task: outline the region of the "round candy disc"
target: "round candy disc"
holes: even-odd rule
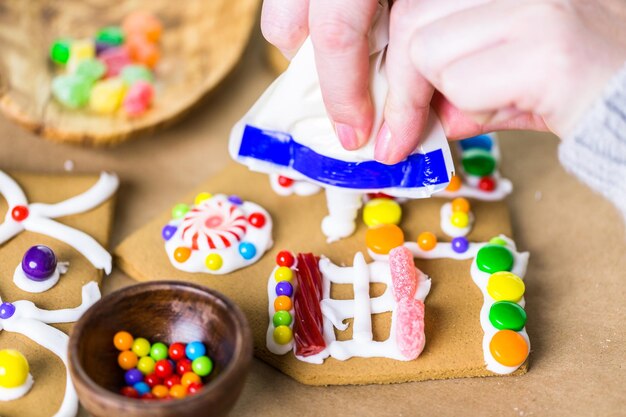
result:
[[[28,362],[22,353],[13,349],[4,349],[0,351],[0,387],[5,388],[14,388],[22,385],[27,381],[29,370],[29,366]]]
[[[529,351],[528,345],[525,339],[518,333],[511,330],[501,330],[494,335],[489,345],[490,351],[495,360],[502,365],[513,367],[520,366],[527,358]]]
[[[366,246],[373,252],[379,254],[388,254],[391,249],[404,244],[404,235],[401,229],[397,225],[389,224],[385,224],[377,227],[371,228],[366,231]]]
[[[24,255],[22,261],[22,268],[26,276],[32,280],[37,281],[41,281],[45,280],[54,274],[57,264],[57,260],[55,254],[49,247],[42,245],[37,245],[28,249]]]
[[[376,198],[367,202],[363,210],[363,220],[368,227],[374,227],[383,224],[396,224],[400,223],[402,215],[402,210],[399,204],[395,201],[391,199],[381,198]]]
[[[513,265],[514,259],[513,255],[509,249],[500,245],[489,244],[484,246],[478,251],[476,259],[477,266],[482,272],[493,273],[501,271],[510,271]]]
[[[470,149],[462,153],[462,164],[464,169],[467,174],[480,177],[492,174],[495,170],[496,166],[496,160],[490,152],[480,149]]]
[[[520,331],[525,325],[527,318],[526,313],[522,307],[516,303],[508,301],[499,301],[492,304],[489,313],[489,320],[494,327],[500,330],[509,330]]]
[[[487,292],[495,301],[507,301],[516,302],[520,300],[524,294],[525,288],[524,282],[516,275],[510,272],[502,271],[492,274],[490,277],[487,284]]]

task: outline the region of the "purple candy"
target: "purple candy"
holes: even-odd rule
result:
[[[290,297],[293,293],[293,288],[291,284],[286,281],[282,281],[278,283],[277,284],[275,289],[278,296],[283,295]]]
[[[95,43],[95,47],[96,55],[99,55],[105,51],[115,46],[116,45],[109,44],[105,42],[96,41]]]
[[[178,227],[170,225],[167,225],[163,227],[162,231],[162,235],[163,239],[167,241],[168,240],[176,233]]]
[[[56,270],[57,262],[55,254],[49,247],[42,245],[36,245],[27,250],[22,260],[22,268],[26,277],[34,281],[43,281],[51,277]]]
[[[452,238],[451,245],[453,250],[457,253],[462,253],[466,252],[469,248],[469,244],[468,240],[464,237],[457,237],[453,239]]]
[[[142,373],[142,372],[135,368],[134,368],[127,371],[124,376],[127,385],[132,386],[138,382],[142,382],[144,377]]]
[[[8,319],[12,317],[14,315],[15,311],[15,306],[11,303],[7,302],[3,302],[5,303],[0,304],[0,319]]]
[[[235,195],[232,195],[228,197],[228,201],[229,201],[234,204],[238,205],[242,205],[243,203],[242,199],[239,197]]]

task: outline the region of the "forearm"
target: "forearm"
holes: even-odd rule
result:
[[[626,64],[608,84],[601,98],[597,100],[591,109],[579,123],[573,132],[564,139],[559,149],[559,158],[565,168],[593,189],[603,195],[617,206],[626,221]]]

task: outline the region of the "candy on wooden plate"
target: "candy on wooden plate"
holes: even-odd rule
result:
[[[67,67],[70,72],[74,72],[76,69],[79,63],[87,59],[91,59],[95,57],[95,45],[93,40],[89,39],[83,39],[81,40],[76,40],[71,43],[70,50],[70,54],[67,63]]]
[[[126,16],[123,21],[122,25],[124,32],[128,35],[141,35],[151,42],[158,42],[161,36],[163,28],[160,20],[150,13],[145,11],[135,11]]]
[[[105,43],[111,45],[120,45],[124,42],[125,38],[123,30],[118,26],[109,26],[103,28],[98,31],[95,37],[96,42]]]
[[[106,74],[107,77],[114,77],[118,75],[124,68],[132,63],[131,58],[129,52],[126,47],[122,46],[118,47],[113,47],[108,49],[101,53],[98,57],[105,65],[107,69]]]
[[[86,78],[82,76],[74,74],[66,74],[64,75],[57,76],[53,79],[52,86],[52,94],[57,101],[69,108],[75,109],[83,107],[89,102],[92,86],[92,82]]]
[[[140,80],[131,85],[126,94],[123,100],[123,107],[125,112],[130,116],[138,116],[144,113],[148,110],[151,104],[154,94],[152,85],[148,82]]]
[[[128,38],[127,45],[130,56],[133,61],[140,63],[150,68],[154,68],[156,65],[160,57],[159,47],[153,43],[149,42],[144,36],[133,35]]]
[[[82,60],[76,67],[75,74],[83,77],[92,82],[94,82],[102,78],[107,72],[107,68],[101,60],[94,58]]]
[[[90,108],[97,113],[110,114],[118,110],[122,102],[126,88],[125,84],[120,78],[110,78],[98,82],[93,86],[89,100]]]
[[[72,40],[61,38],[55,40],[51,46],[50,51],[50,57],[53,62],[60,65],[65,65],[70,57],[71,41]]]
[[[120,77],[130,86],[131,86],[138,81],[145,81],[150,83],[154,82],[154,76],[152,72],[149,68],[144,65],[138,64],[131,64],[131,65],[124,66],[120,73]],[[199,201],[194,204],[198,205]]]

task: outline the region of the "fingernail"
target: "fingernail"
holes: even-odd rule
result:
[[[356,132],[353,127],[347,124],[341,123],[335,123],[335,127],[336,133],[343,147],[348,150],[354,150],[358,148],[359,144]]]
[[[375,146],[374,155],[375,159],[380,162],[385,163],[388,161],[391,155],[391,132],[388,127],[386,123],[383,123],[378,133]]]

